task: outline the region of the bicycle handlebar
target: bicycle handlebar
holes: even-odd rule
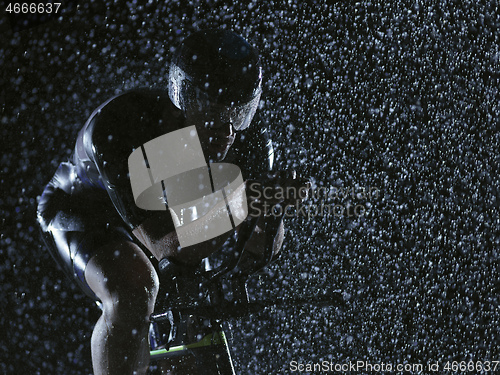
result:
[[[225,320],[235,318],[242,318],[260,312],[266,308],[291,305],[298,306],[309,305],[313,305],[318,307],[322,306],[343,305],[345,300],[341,291],[337,290],[326,294],[307,297],[302,297],[289,299],[285,298],[281,298],[274,300],[267,300],[247,302],[248,301],[227,301],[223,304],[214,305],[198,304],[185,304],[173,305],[168,311],[161,313],[152,315],[150,320],[158,322],[169,318],[171,310],[182,314],[202,316],[210,319]]]

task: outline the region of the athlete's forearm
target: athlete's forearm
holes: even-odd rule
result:
[[[220,248],[229,237],[232,231],[221,234],[216,237],[194,245],[184,247],[178,246],[175,252],[170,252],[172,253],[168,256],[184,264],[197,264],[203,259],[209,256]]]
[[[207,257],[222,246],[232,232],[231,229],[217,236],[213,236],[213,234],[222,231],[219,224],[228,221],[228,215],[227,206],[225,201],[221,201],[212,207],[210,211],[196,220],[186,223],[182,223],[177,213],[173,211],[164,214],[172,215],[173,224],[167,225],[165,220],[160,220],[156,217],[148,219],[133,231],[134,235],[149,249],[158,260],[168,257],[181,263],[193,264],[198,262]],[[240,202],[244,197],[242,188],[239,188],[226,198],[231,204],[231,214],[241,217],[244,212],[240,212],[244,206]]]
[[[283,220],[281,220],[277,233],[267,233],[264,231],[266,219],[270,220],[275,218],[266,217],[262,215],[257,223],[256,228],[250,239],[247,243],[245,249],[256,257],[261,257],[265,251],[266,241],[266,236],[275,236],[273,246],[273,256],[277,255],[281,249],[284,237],[284,227]]]
[[[145,223],[133,230],[134,235],[144,244],[158,260],[168,257],[180,263],[191,264],[198,263],[202,259],[210,255],[222,246],[232,232],[225,233],[211,239],[186,247],[181,247],[177,234],[175,231],[160,235],[153,236],[151,228],[155,223]]]

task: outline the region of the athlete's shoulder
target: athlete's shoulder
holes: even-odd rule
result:
[[[147,89],[134,89],[116,96],[102,104],[92,115],[88,122],[88,131],[94,147],[111,146],[111,143],[120,147],[129,149],[139,147],[144,143],[163,134],[173,131],[183,126],[184,119],[182,114],[172,103],[166,91]]]
[[[148,109],[154,109],[156,106],[168,104],[170,101],[167,91],[162,89],[154,89],[141,87],[125,91],[112,97],[104,103],[101,110],[104,109],[108,110],[123,107],[123,109],[132,110],[142,110],[144,106]]]
[[[177,126],[182,117],[181,112],[174,106],[165,90],[144,88],[130,90],[113,97],[101,105],[93,114],[90,118],[95,118],[95,122],[111,124],[118,124],[122,130],[124,126],[144,126],[153,127],[158,124],[168,128]]]
[[[93,162],[102,170],[105,164],[110,168],[121,173],[127,166],[127,161],[130,154],[145,143],[153,139],[182,127],[184,123],[184,118],[182,114],[171,102],[166,92],[162,90],[140,89],[135,89],[113,97],[98,107],[90,117],[81,133],[82,143],[86,153]]]

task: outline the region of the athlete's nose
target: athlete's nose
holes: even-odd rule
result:
[[[221,128],[223,134],[226,138],[230,137],[234,135],[234,128],[232,122],[227,122],[223,124]]]
[[[217,134],[218,138],[228,138],[234,136],[234,132],[235,132],[233,125],[231,121],[221,122],[223,121],[215,121],[213,128],[213,129]]]

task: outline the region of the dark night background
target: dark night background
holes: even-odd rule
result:
[[[85,2],[64,4],[59,18],[23,27],[18,18],[0,20],[1,237],[0,242],[0,372],[6,374],[91,374],[90,335],[99,313],[90,300],[65,278],[41,243],[36,226],[36,202],[60,162],[70,157],[76,134],[94,108],[114,94],[135,86],[165,86],[170,48],[195,29],[225,26],[245,36],[261,50],[265,66],[265,88],[261,111],[262,122],[270,127],[280,156],[279,165],[313,178],[314,188],[376,187],[381,193],[376,197],[329,197],[331,204],[363,204],[367,213],[360,218],[330,215],[288,218],[283,257],[260,280],[259,288],[264,296],[305,297],[326,290],[340,290],[344,302],[326,307],[313,304],[276,307],[242,321],[231,321],[233,354],[239,374],[290,374],[289,361],[312,363],[324,360],[340,363],[361,360],[373,363],[440,363],[442,369],[447,361],[500,361],[499,258],[499,120],[500,16],[497,2],[484,6],[471,1],[411,2],[347,2],[329,6],[322,2],[207,2],[202,6],[178,1],[151,5],[140,2]],[[313,197],[306,204],[319,205],[323,197]]]

